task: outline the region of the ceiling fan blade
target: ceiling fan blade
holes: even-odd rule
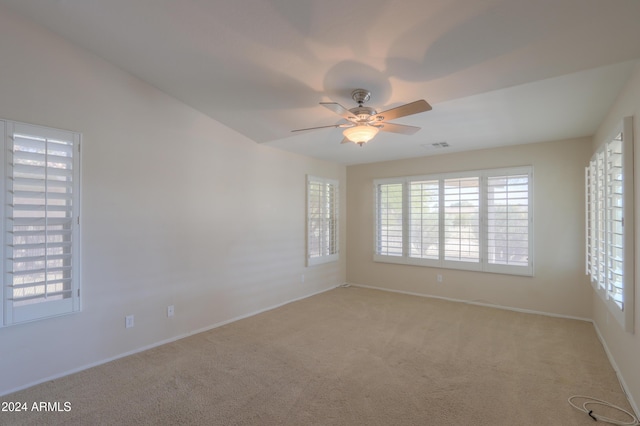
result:
[[[377,127],[382,131],[403,134],[410,135],[414,134],[422,128],[418,127],[412,126],[390,123],[382,122],[384,123],[378,123],[374,126]]]
[[[404,105],[381,112],[375,115],[377,121],[386,121],[431,110],[433,108],[424,100],[419,100]]]
[[[341,124],[338,124],[322,126],[317,127],[307,128],[293,130],[290,132],[296,132],[312,130],[327,128],[340,128],[351,127],[354,125],[351,123],[345,123]]]
[[[337,103],[333,102],[320,102],[320,106],[321,105],[337,114],[350,121],[357,121],[358,117],[352,113],[347,109],[341,105]]]
[[[342,141],[341,140],[341,144],[350,143],[351,141],[345,137],[344,137]]]

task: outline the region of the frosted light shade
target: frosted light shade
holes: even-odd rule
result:
[[[343,135],[349,140],[355,143],[365,143],[369,141],[378,133],[379,129],[375,127],[364,125],[359,125],[354,127],[348,128],[343,131]]]

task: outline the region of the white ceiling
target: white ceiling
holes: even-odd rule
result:
[[[345,164],[354,164],[514,144],[555,140],[592,135],[630,75],[640,55],[640,0],[629,0],[161,0],[0,0],[4,4],[252,139],[279,148]],[[373,92],[368,105],[380,111],[422,98],[433,106],[433,111],[397,119],[397,123],[423,127],[415,136],[380,133],[368,145],[342,144],[341,128],[291,134],[293,129],[340,123],[343,119],[317,104],[322,101],[336,101],[348,108],[356,106],[349,93],[359,87]],[[450,148],[434,149],[431,144],[446,141]]]

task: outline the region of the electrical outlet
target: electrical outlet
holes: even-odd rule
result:
[[[125,326],[126,328],[130,328],[134,327],[134,315],[129,315],[125,317]]]
[[[167,308],[167,317],[173,317],[174,315],[174,305],[169,305]]]
[[[443,278],[442,274],[437,274],[437,282],[441,283],[443,282]]]

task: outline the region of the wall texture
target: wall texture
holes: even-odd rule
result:
[[[640,63],[639,61],[632,76],[611,109],[607,117],[600,126],[593,140],[593,152],[613,135],[614,130],[624,117],[633,116],[634,138],[634,147],[635,225],[635,278],[631,284],[635,285],[635,334],[627,333],[614,318],[610,316],[604,303],[597,294],[593,291],[593,316],[595,323],[603,338],[630,396],[634,402],[636,413],[640,412],[638,408],[640,403],[640,370],[639,366],[640,342],[640,288],[638,284],[640,272],[640,214]]]
[[[590,156],[591,144],[589,138],[558,141],[443,155],[347,167],[349,216],[347,225],[348,263],[347,282],[388,289],[497,305],[582,318],[591,318],[591,292],[584,270],[584,165]],[[532,165],[534,176],[533,210],[534,218],[534,277],[526,277],[373,262],[374,199],[373,180],[378,178],[518,166]],[[436,274],[443,274],[443,283],[436,282]]]
[[[260,146],[115,67],[0,8],[0,114],[1,118],[78,131],[83,134],[82,271],[82,313],[0,329],[0,394],[118,356],[333,287],[345,282],[345,255],[340,262],[305,268],[305,174],[311,174],[340,179],[342,189],[341,228],[346,224],[346,167]],[[135,328],[124,328],[124,316],[135,314]],[[165,309],[173,303],[176,315],[168,320]]]

